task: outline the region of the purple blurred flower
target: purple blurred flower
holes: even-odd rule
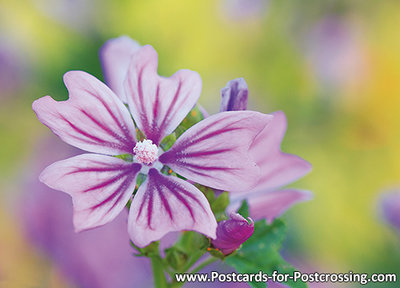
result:
[[[209,117],[187,130],[168,151],[164,152],[159,146],[162,139],[173,132],[195,104],[200,95],[201,79],[197,73],[189,70],[180,70],[168,79],[157,75],[158,55],[149,44],[132,53],[124,53],[130,63],[124,86],[129,110],[109,88],[91,75],[81,71],[70,71],[63,76],[69,93],[69,100],[62,102],[54,101],[49,95],[33,102],[33,108],[41,122],[67,143],[95,154],[84,154],[54,163],[45,169],[40,176],[40,180],[52,188],[72,195],[74,207],[74,224],[77,232],[109,223],[122,211],[135,189],[137,175],[141,173],[148,176],[132,200],[128,221],[128,231],[133,242],[139,247],[143,247],[172,231],[193,230],[214,238],[217,225],[215,218],[203,193],[190,183],[174,176],[166,176],[158,171],[166,165],[184,177],[206,186],[231,191],[244,190],[253,187],[259,176],[259,168],[248,154],[248,150],[255,137],[271,120],[272,116],[250,111],[225,112]],[[147,139],[136,143],[135,127],[130,114]],[[132,163],[113,156],[127,154],[133,158]],[[118,60],[104,65],[120,65],[123,61]],[[128,42],[118,41],[123,46]]]
[[[314,71],[319,81],[328,88],[336,88],[345,85],[351,81],[354,81],[362,78],[366,70],[365,54],[356,31],[352,25],[332,16],[326,18],[315,26],[308,37],[304,38],[307,40],[305,44],[306,54]]]
[[[382,195],[381,198],[381,207],[382,215],[386,221],[394,227],[399,231],[400,231],[400,191],[398,190],[396,191],[388,192]]]
[[[18,49],[17,45],[12,45],[8,43],[8,39],[1,37],[0,40],[0,95],[1,99],[12,96],[16,96],[18,90],[20,89],[20,85],[24,82],[24,78],[26,77],[28,63],[27,59],[23,59],[23,54]]]
[[[36,177],[31,177],[26,184],[26,189],[20,200],[22,204],[19,209],[24,230],[32,245],[36,246],[49,257],[54,264],[70,282],[79,287],[89,288],[132,287],[151,287],[151,269],[148,259],[133,256],[133,251],[129,244],[126,228],[127,214],[121,214],[111,223],[102,229],[97,229],[77,234],[74,230],[71,219],[72,211],[69,197],[62,193],[57,193],[39,182]],[[32,170],[36,171],[44,166],[55,157],[71,156],[79,151],[52,139],[37,147],[38,153]]]
[[[234,21],[241,21],[248,20],[261,19],[266,13],[269,0],[221,0],[221,9],[223,14],[228,18]]]
[[[98,11],[97,10],[101,7],[99,1],[95,6],[96,2],[92,0],[61,0],[57,1],[47,0],[31,0],[36,9],[46,16],[59,23],[68,27],[76,30],[81,33],[84,32],[88,32],[93,26],[95,22],[97,16]]]
[[[211,242],[213,246],[221,251],[225,256],[230,254],[240,247],[240,245],[250,238],[254,231],[254,222],[250,217],[248,220],[236,213],[231,213],[230,219],[219,222],[216,233],[217,237]]]
[[[271,114],[274,116],[272,120],[255,139],[250,148],[250,153],[261,170],[261,176],[257,184],[253,189],[249,189],[238,191],[234,191],[230,195],[233,203],[230,208],[232,211],[238,208],[242,199],[247,199],[250,210],[250,216],[256,220],[264,218],[270,222],[275,218],[279,216],[294,204],[311,199],[312,194],[307,191],[293,189],[275,190],[278,188],[286,185],[302,177],[311,170],[311,164],[299,157],[295,155],[284,153],[280,150],[281,143],[285,133],[287,125],[285,114],[281,111]],[[248,92],[246,83],[244,79],[240,78],[228,82],[227,87],[231,87],[230,93],[226,93],[226,88],[222,89],[221,93],[222,99],[221,110],[224,111],[235,108],[246,109],[247,98]],[[239,89],[232,87],[242,87]],[[229,105],[223,104],[228,102]]]

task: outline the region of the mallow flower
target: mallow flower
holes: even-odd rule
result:
[[[175,176],[161,173],[162,166],[167,166],[184,178],[212,188],[233,191],[242,191],[251,188],[259,179],[259,167],[249,153],[249,148],[260,131],[271,123],[273,116],[252,111],[224,112],[209,117],[193,126],[181,135],[167,152],[160,147],[162,139],[173,132],[196,103],[201,93],[201,78],[195,71],[180,70],[168,79],[157,75],[158,56],[153,47],[147,45],[140,48],[136,47],[127,48],[130,63],[123,84],[125,94],[117,96],[109,87],[84,71],[69,71],[64,76],[64,81],[69,93],[69,100],[61,102],[55,101],[49,95],[35,101],[32,106],[39,120],[67,143],[90,153],[83,154],[52,164],[41,173],[40,180],[51,188],[65,192],[72,196],[74,211],[74,225],[77,232],[109,223],[120,213],[131,198],[136,186],[136,179],[139,174],[144,174],[146,178],[133,197],[128,218],[128,230],[131,240],[139,247],[143,247],[172,231],[193,230],[215,239],[217,222],[203,193],[189,182]],[[145,137],[144,141],[137,141],[135,124]],[[125,98],[129,110],[120,100]],[[118,64],[118,60],[109,64]]]
[[[287,124],[285,115],[281,110],[271,114],[274,116],[270,124],[263,129],[256,137],[250,147],[250,155],[260,168],[260,177],[255,187],[248,189],[231,191],[230,196],[232,203],[229,210],[234,211],[239,207],[242,200],[247,199],[249,206],[249,211],[250,215],[254,220],[265,219],[269,222],[283,213],[294,204],[311,199],[312,195],[309,191],[305,191],[291,188],[283,189],[278,189],[302,177],[306,174],[311,171],[311,164],[296,155],[288,154],[281,151],[280,146],[286,130]],[[240,78],[229,81],[221,91],[221,103],[220,112],[246,110],[247,108],[248,86],[243,78]]]

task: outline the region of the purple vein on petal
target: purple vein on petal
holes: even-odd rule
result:
[[[157,83],[156,96],[155,102],[153,107],[153,111],[152,128],[151,126],[152,131],[155,131],[157,128],[157,121],[159,110],[160,101],[159,97],[160,93],[160,83]]]
[[[182,81],[180,80],[179,79],[178,86],[173,99],[171,103],[173,104],[169,106],[167,111],[166,112],[159,128],[158,129],[157,134],[158,132],[157,140],[155,140],[155,143],[157,143],[162,139],[159,139],[163,130],[166,128],[164,127],[169,125],[171,121],[171,117],[169,117],[171,113],[171,112],[176,105],[177,103],[177,99],[180,93],[182,85]],[[186,95],[185,100],[187,97]]]
[[[130,143],[127,142],[127,139],[124,138],[119,135],[110,129],[106,126],[105,126],[96,119],[89,113],[88,112],[81,109],[79,109],[82,113],[84,115],[90,120],[94,123],[100,128],[111,135],[116,139],[123,143],[127,146],[129,146]]]
[[[123,181],[113,193],[105,199],[99,203],[91,207],[90,209],[93,210],[103,205],[112,200],[118,195],[118,197],[111,207],[109,208],[108,212],[112,210],[115,206],[116,203],[122,198],[123,194],[123,193],[120,192],[125,190],[123,189],[126,189],[128,185],[133,179],[132,175],[130,175],[123,180]],[[127,176],[125,175],[119,175],[122,176]]]
[[[105,100],[101,98],[92,93],[92,92],[86,90],[84,91],[96,98],[102,105],[107,111],[108,113],[111,117],[116,125],[120,128],[127,140],[135,140],[131,138],[127,129],[119,120],[111,110],[108,104],[103,101]],[[121,111],[119,110],[117,110],[119,115],[121,118],[123,117]]]
[[[107,186],[111,184],[116,182],[122,178],[120,177],[123,177],[130,174],[132,172],[130,171],[126,171],[113,177],[93,186],[82,191],[83,193],[95,190],[106,187]]]
[[[148,127],[148,119],[146,113],[146,109],[144,105],[143,85],[142,80],[143,72],[146,66],[145,64],[140,70],[138,74],[138,94],[140,105],[142,112],[143,113],[140,113],[142,120],[142,124],[146,127]]]
[[[154,168],[151,168],[145,183],[141,186],[133,199],[129,213],[128,226],[129,233],[133,242],[140,247],[144,247],[153,241],[158,240],[168,232],[186,230],[194,230],[205,234],[210,237],[215,237],[216,221],[209,204],[203,193],[191,184],[174,176],[167,176],[162,174]]]

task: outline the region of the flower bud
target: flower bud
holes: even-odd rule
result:
[[[232,219],[222,221],[218,223],[216,234],[217,236],[215,240],[212,240],[212,245],[216,248],[220,250],[225,256],[230,254],[240,247],[240,245],[250,238],[254,231],[254,223],[252,219],[248,217],[249,221],[241,215],[235,213],[231,213],[230,218]]]
[[[248,95],[248,88],[247,84],[243,78],[239,78],[229,81],[225,87],[221,89],[221,103],[220,110],[221,112],[226,111],[238,111],[247,109]]]

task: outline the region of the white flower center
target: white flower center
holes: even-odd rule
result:
[[[144,140],[136,143],[136,145],[133,150],[135,154],[134,158],[137,162],[147,164],[147,165],[152,163],[156,160],[158,159],[158,147],[150,140]]]

